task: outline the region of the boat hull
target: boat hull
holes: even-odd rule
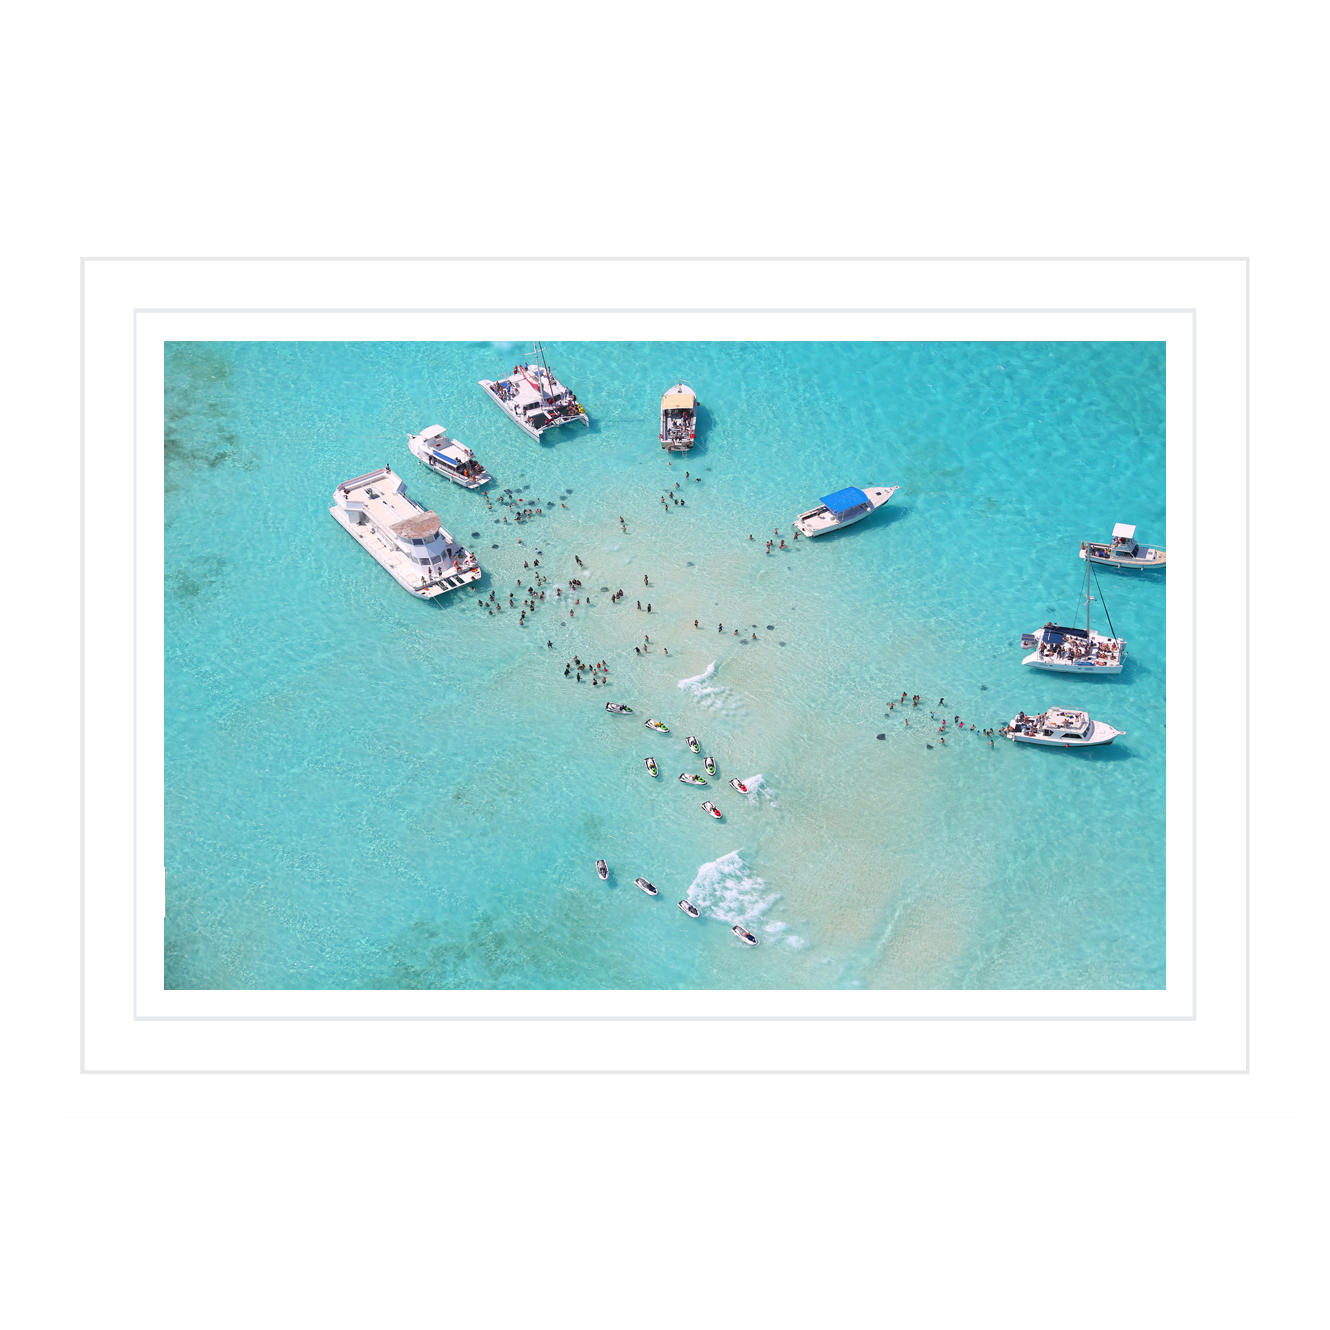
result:
[[[1150,548],[1146,552],[1150,557],[1116,557],[1111,554],[1105,556],[1093,553],[1083,546],[1079,554],[1082,559],[1101,566],[1140,571],[1161,570],[1166,567],[1166,551]]]
[[[1056,748],[1085,748],[1111,745],[1117,737],[1125,733],[1098,721],[1092,721],[1089,735],[1084,738],[1058,738],[1035,735],[1012,734],[1008,736],[1014,742]]]
[[[1022,664],[1034,668],[1054,672],[1095,676],[1121,673],[1123,667],[1121,663],[1110,665],[1101,665],[1085,662],[1074,662],[1049,658],[1041,658],[1037,650],[1022,660]]]

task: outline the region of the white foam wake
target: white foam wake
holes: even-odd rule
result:
[[[740,780],[745,785],[747,792],[746,797],[751,804],[756,805],[760,803],[763,798],[774,808],[779,807],[772,789],[766,782],[764,776],[760,773]]]
[[[740,851],[736,850],[714,861],[701,865],[687,895],[703,914],[731,924],[747,924],[763,915],[777,900],[777,895],[762,878],[750,872],[741,857]]]
[[[713,660],[704,672],[698,675],[678,681],[678,687],[690,695],[703,707],[727,714],[735,710],[731,690],[726,686],[714,682],[718,664]]]
[[[731,925],[738,924],[751,928],[762,922],[763,931],[775,942],[783,942],[798,950],[810,945],[805,939],[788,932],[788,925],[783,921],[762,919],[780,897],[762,878],[751,872],[742,859],[740,850],[736,850],[714,861],[701,865],[687,895],[704,916],[715,918]]]

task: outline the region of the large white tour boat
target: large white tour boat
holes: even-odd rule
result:
[[[1087,560],[1086,571],[1085,600],[1086,623],[1084,628],[1048,623],[1031,633],[1022,633],[1022,647],[1035,649],[1021,662],[1025,665],[1044,670],[1087,675],[1121,674],[1126,653],[1125,639],[1103,636],[1090,628],[1090,608],[1095,598],[1090,595],[1091,564]]]
[[[422,599],[432,599],[480,578],[482,574],[474,555],[458,544],[441,525],[438,515],[407,497],[405,483],[387,466],[337,486],[329,512],[403,588]]]
[[[1166,564],[1166,552],[1162,549],[1138,544],[1135,538],[1135,526],[1119,523],[1114,526],[1111,543],[1081,542],[1080,557],[1091,562],[1119,568],[1126,568],[1138,570],[1164,568]]]
[[[431,425],[417,435],[408,435],[408,447],[421,463],[437,473],[466,488],[475,489],[491,481],[492,477],[476,459],[474,453],[456,440],[449,438],[443,425]]]
[[[900,486],[863,488],[848,487],[822,498],[820,506],[799,515],[794,524],[799,533],[808,538],[843,528],[868,516],[877,508],[886,504]]]
[[[661,400],[660,439],[663,448],[675,451],[687,451],[694,445],[696,433],[697,405],[696,395],[688,384],[680,382],[666,391]]]
[[[538,439],[546,430],[579,420],[589,428],[590,419],[574,394],[554,376],[547,364],[543,346],[537,342],[533,349],[531,362],[517,364],[510,375],[498,381],[480,380],[480,385],[493,403],[530,436]]]
[[[999,733],[1017,742],[1047,746],[1080,747],[1111,745],[1115,738],[1125,733],[1101,721],[1092,720],[1085,711],[1051,707],[1046,712],[1031,717],[1022,712],[1005,726],[999,729]]]

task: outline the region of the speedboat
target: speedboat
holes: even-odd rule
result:
[[[719,819],[723,816],[720,811],[714,804],[709,801],[704,801],[702,806],[714,818]]]
[[[678,907],[686,913],[691,918],[696,918],[700,917],[700,910],[686,899],[678,901]]]
[[[666,391],[661,400],[660,431],[659,437],[663,448],[676,451],[688,451],[694,444],[696,432],[697,398],[690,386],[681,381]]]
[[[861,488],[849,487],[823,497],[818,507],[801,514],[794,520],[794,526],[800,534],[810,538],[848,526],[868,516],[877,508],[885,505],[900,486]]]
[[[601,880],[607,880],[609,875],[607,863],[604,859],[596,861],[596,870],[598,875]]]
[[[657,777],[659,773],[657,764],[654,758],[648,757],[644,759],[644,763],[652,777]]]
[[[648,895],[654,896],[658,895],[657,888],[645,878],[640,876],[635,879],[635,884]]]
[[[700,754],[700,744],[695,736],[687,736],[686,743],[689,749],[695,754]]]
[[[646,727],[650,728],[664,734],[670,733],[668,727],[661,722],[653,719],[649,719],[644,722]]]
[[[1045,712],[1032,717],[1022,712],[998,731],[1015,742],[1057,747],[1087,747],[1108,745],[1125,732],[1117,729],[1101,721],[1092,720],[1085,711],[1051,707]]]
[[[1111,541],[1106,543],[1081,542],[1080,557],[1091,562],[1114,567],[1140,570],[1162,568],[1166,565],[1166,553],[1163,549],[1141,545],[1135,539],[1136,526],[1118,523],[1114,527]]]
[[[704,767],[707,772],[707,774],[714,777],[717,773],[717,767],[713,757],[707,756],[704,760]]]
[[[498,408],[531,437],[538,439],[546,430],[579,420],[589,428],[590,419],[574,394],[555,378],[546,361],[543,345],[535,343],[532,362],[515,365],[511,375],[497,381],[480,380],[479,384]]]
[[[329,514],[405,589],[420,599],[432,599],[482,578],[476,557],[442,528],[438,515],[407,496],[405,482],[386,466],[338,485]]]
[[[445,427],[436,424],[426,428],[417,435],[408,435],[408,448],[420,463],[466,488],[475,489],[491,481],[492,477],[476,459],[474,453],[455,439],[448,438]]]
[[[732,932],[742,941],[748,945],[754,946],[758,945],[758,940],[753,934],[745,929],[740,925],[737,924],[732,927]]]
[[[622,703],[613,702],[604,704],[606,711],[615,714],[625,715],[632,714],[632,708]]]
[[[748,787],[737,778],[731,778],[728,783],[739,792],[743,794],[748,794]]]
[[[1025,665],[1044,670],[1095,676],[1121,673],[1126,652],[1125,639],[1105,636],[1090,628],[1090,608],[1095,599],[1089,592],[1090,579],[1093,569],[1087,560],[1085,595],[1085,628],[1071,627],[1049,622],[1035,632],[1022,634],[1022,647],[1035,649],[1021,662]]]
[[[706,786],[708,781],[692,773],[682,773],[679,777],[679,781],[696,786]]]

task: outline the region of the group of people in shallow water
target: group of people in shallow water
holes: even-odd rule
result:
[[[911,695],[903,691],[899,699],[889,703],[889,715],[898,706],[903,707],[908,700],[913,708],[918,708],[921,704],[921,698],[919,694]],[[945,715],[939,717],[934,710],[929,710],[930,720],[942,722],[938,728],[939,743],[945,745],[945,734],[949,725]],[[971,722],[969,728],[971,733],[977,736],[988,737],[992,748],[994,729],[980,729]],[[966,724],[958,715],[954,715],[951,722],[959,732],[965,732]],[[945,697],[940,697],[937,707],[945,706]],[[908,727],[910,723],[907,718],[904,723]]]
[[[593,685],[608,684],[608,663],[603,660],[590,665],[584,663],[575,655],[571,662],[566,663],[564,677],[567,678],[576,666],[576,680],[582,683],[582,671],[589,671]]]

